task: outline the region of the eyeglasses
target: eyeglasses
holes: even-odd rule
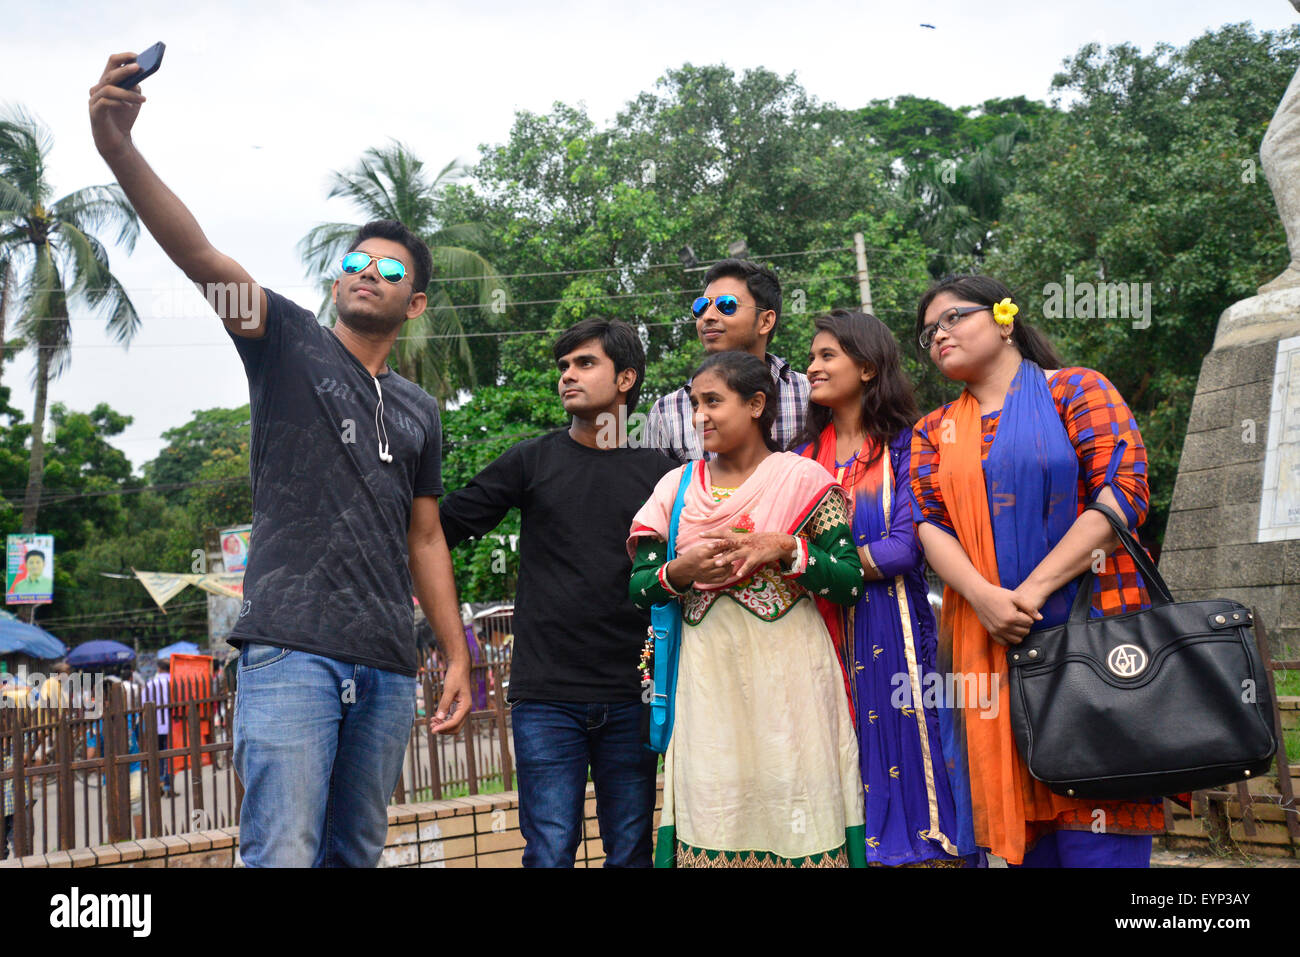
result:
[[[715,305],[719,313],[728,317],[734,315],[741,304],[735,295],[729,294],[723,294],[716,297],[709,297],[701,296],[694,300],[691,306],[691,312],[694,319],[699,319],[705,312],[711,303]],[[761,307],[754,305],[752,307],[762,311]]]
[[[378,258],[361,251],[355,251],[347,254],[342,258],[341,267],[344,273],[352,274],[359,273],[366,269],[372,261],[376,263],[378,273],[383,279],[395,284],[401,281],[405,274],[405,267],[400,261],[390,258]]]
[[[919,340],[922,349],[929,350],[939,329],[949,331],[966,316],[977,312],[991,310],[991,306],[977,305],[978,306],[955,307],[945,312],[935,323],[927,325],[922,329]]]

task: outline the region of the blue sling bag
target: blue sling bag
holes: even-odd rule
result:
[[[680,600],[673,600],[653,605],[651,609],[651,626],[654,637],[654,673],[648,748],[660,753],[666,752],[673,730],[675,696],[682,627],[682,613]],[[677,556],[675,546],[680,514],[684,504],[684,496],[692,475],[694,461],[685,466],[671,516],[667,544],[668,562]]]

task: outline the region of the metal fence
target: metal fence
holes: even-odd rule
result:
[[[10,702],[0,710],[0,857],[7,856],[7,842],[18,856],[237,825],[244,790],[233,768],[234,684],[216,676],[195,682],[173,677],[167,704],[144,700],[139,687],[114,681],[103,682],[101,693],[27,707]],[[401,778],[391,802],[421,801],[514,788],[505,692],[509,681],[509,647],[494,660],[471,666],[471,713],[455,735],[434,734],[427,724],[442,695],[444,673],[438,666],[422,668],[417,678],[417,716],[410,733]],[[159,740],[159,718],[164,714],[170,721],[169,734]]]

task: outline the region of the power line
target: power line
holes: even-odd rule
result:
[[[580,275],[611,272],[622,272],[630,270],[643,271],[671,268],[684,269],[683,262],[678,261],[635,266],[631,265],[505,274],[498,274],[485,278],[504,279]],[[746,254],[753,262],[807,255],[816,255],[848,251],[854,248],[850,246],[830,247],[765,254]],[[127,293],[174,291],[195,284],[186,282],[168,286],[151,286],[123,287]],[[320,291],[320,282],[313,284],[296,283],[286,284],[268,284],[269,289],[310,289]],[[445,283],[463,281],[479,281],[486,277],[475,275],[431,278],[430,283]],[[703,260],[691,268],[695,269],[712,265],[724,260]],[[868,252],[897,253],[894,249],[869,247]],[[32,290],[41,294],[69,291],[60,289]],[[85,289],[76,292],[106,292],[106,289]]]
[[[527,306],[577,302],[601,301],[658,296],[683,295],[698,292],[698,286],[685,288],[626,293],[613,293],[596,296],[566,297],[508,302],[508,306],[512,308]],[[856,274],[832,276],[813,276],[788,279],[786,284],[853,279]],[[478,303],[469,303],[442,307],[454,310],[486,310],[494,307]],[[165,321],[197,319],[206,321],[209,317],[205,315],[153,317]],[[16,322],[65,321],[60,317],[20,317]],[[67,318],[67,321],[104,321],[94,316]],[[59,345],[37,346],[37,348],[63,348]],[[94,348],[116,348],[116,345],[98,345]],[[155,347],[168,347],[174,344],[159,344]],[[479,333],[479,335],[492,335],[504,333]],[[200,345],[213,345],[213,343],[204,343]],[[437,338],[432,336],[416,338]]]
[[[124,343],[120,344],[72,343],[45,346],[15,345],[0,347],[0,351],[17,353],[30,349],[118,349],[227,347],[227,343],[218,341],[186,343]],[[512,307],[519,306],[602,301],[669,295],[679,295],[698,291],[695,287],[686,289],[655,291],[585,297],[571,297],[510,303]],[[425,341],[443,339],[478,338],[502,338],[510,336],[544,334],[556,331],[549,329],[534,330],[500,330],[454,333],[441,333],[418,336],[399,336],[397,341]],[[929,282],[928,278],[909,276],[882,276],[872,275],[872,282],[897,283],[919,285]],[[790,283],[802,283],[851,280],[857,278],[855,273],[830,276],[813,276],[789,280]],[[684,316],[681,320],[658,322],[640,323],[646,327],[675,326],[694,321]],[[454,310],[491,308],[475,304],[450,306]],[[182,317],[204,321],[213,320],[215,316],[209,317]]]
[[[219,479],[151,485],[80,492],[72,490],[60,490],[68,494],[59,494],[46,497],[44,489],[38,504],[43,506],[84,499],[111,496],[137,494],[148,492],[161,492],[176,491],[199,487],[214,487],[226,485],[248,485],[251,481],[248,475]],[[457,440],[444,437],[444,444],[458,448],[533,437],[542,434],[547,430],[535,430],[484,438]],[[25,504],[25,490],[18,488],[4,489],[5,495],[1,500],[13,507],[20,507]]]
[[[143,614],[157,614],[163,611],[156,606],[147,606],[142,608],[103,612],[37,620],[36,624],[42,627],[54,625],[60,630],[81,627],[104,627],[116,623],[131,623],[131,619]],[[168,611],[176,611],[207,606],[207,599],[200,601],[168,605]],[[107,622],[101,619],[112,619]]]

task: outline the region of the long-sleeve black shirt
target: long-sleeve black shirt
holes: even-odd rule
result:
[[[449,547],[493,530],[512,506],[521,509],[520,564],[514,616],[514,642],[509,699],[600,703],[626,702],[641,696],[637,663],[649,620],[627,597],[632,563],[625,546],[632,519],[660,478],[676,464],[656,449],[594,449],[581,445],[563,430],[520,442],[481,471],[466,487],[444,496],[438,507]]]

